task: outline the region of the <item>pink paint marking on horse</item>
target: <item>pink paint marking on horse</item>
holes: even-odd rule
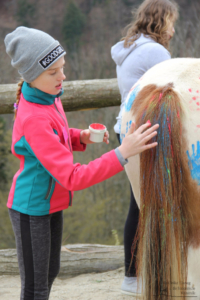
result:
[[[170,148],[171,146],[172,158],[174,156],[173,151],[172,143],[171,130],[171,126],[169,118],[167,118],[167,124],[169,132],[171,143]],[[178,111],[178,113],[177,116],[179,113]]]
[[[158,102],[159,101],[160,101],[162,97],[163,94],[161,93],[160,93]]]
[[[155,99],[155,95],[154,95],[151,100],[150,103]]]

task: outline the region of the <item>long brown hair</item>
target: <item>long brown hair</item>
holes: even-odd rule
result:
[[[178,17],[178,5],[172,0],[145,0],[133,14],[135,16],[135,20],[125,28],[129,30],[127,30],[127,35],[120,40],[124,40],[124,47],[128,47],[134,43],[142,34],[147,35],[157,42],[164,46],[167,50],[169,46],[169,40],[167,36],[167,30],[168,22],[171,21],[174,23]]]
[[[15,102],[16,106],[14,109],[14,120],[16,119],[17,113],[17,109],[19,104],[21,92],[21,89],[24,81],[22,78],[18,84],[17,90],[16,93],[16,104]]]
[[[158,146],[140,154],[140,216],[138,229],[133,246],[133,255],[138,241],[139,241],[137,256],[137,276],[144,280],[144,300],[172,300],[171,294],[173,289],[173,282],[174,280],[182,284],[184,290],[187,279],[187,261],[188,245],[195,247],[199,246],[199,239],[200,221],[199,219],[200,209],[197,203],[199,196],[199,192],[197,182],[192,179],[190,172],[186,153],[187,145],[187,140],[183,126],[183,121],[184,113],[179,95],[173,88],[173,83],[167,85],[162,87],[158,87],[154,85],[149,85],[145,87],[139,92],[134,101],[132,108],[132,112],[137,117],[135,121],[138,127],[149,120],[153,124],[159,123],[158,135],[152,140],[158,142]],[[184,300],[184,296],[180,296],[180,300]]]

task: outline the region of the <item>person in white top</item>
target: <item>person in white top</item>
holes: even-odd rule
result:
[[[176,3],[170,0],[145,0],[139,7],[136,12],[134,20],[128,27],[127,35],[111,48],[111,54],[112,58],[116,64],[116,70],[119,88],[121,96],[121,104],[119,113],[117,117],[117,122],[114,127],[117,137],[120,143],[120,134],[122,111],[127,96],[131,88],[143,75],[146,71],[155,65],[163,61],[171,58],[170,52],[168,51],[169,43],[175,32],[174,28],[174,24],[178,16],[178,7]],[[141,291],[137,287],[137,280],[135,266],[135,257],[132,257],[131,249],[137,229],[139,216],[139,210],[131,188],[131,198],[129,211],[124,230],[125,271],[125,276],[120,290],[124,293],[132,295],[136,294]]]

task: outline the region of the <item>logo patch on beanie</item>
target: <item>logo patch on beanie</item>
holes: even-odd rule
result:
[[[63,46],[59,45],[56,47],[46,55],[39,61],[39,64],[45,69],[55,61],[59,56],[65,52],[65,50],[61,47]]]

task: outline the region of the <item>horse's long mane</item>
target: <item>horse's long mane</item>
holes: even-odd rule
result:
[[[131,110],[136,118],[136,123],[138,127],[149,120],[152,125],[159,123],[158,135],[153,140],[158,141],[158,146],[150,150],[146,151],[140,155],[140,216],[138,230],[133,246],[133,253],[136,245],[139,241],[137,253],[137,276],[143,278],[144,300],[166,300],[173,299],[171,297],[174,281],[182,283],[187,281],[187,258],[188,246],[192,243],[195,247],[194,242],[199,231],[199,222],[200,208],[195,205],[199,196],[197,183],[191,178],[186,151],[187,142],[185,136],[183,123],[184,115],[179,96],[173,89],[173,84],[169,84],[164,87],[158,87],[155,85],[148,85],[141,90],[136,97]],[[179,297],[180,300],[185,298]]]

